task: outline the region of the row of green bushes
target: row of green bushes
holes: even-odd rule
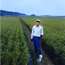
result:
[[[29,55],[27,44],[26,40],[25,42],[25,37],[23,33],[22,27],[20,22],[19,19],[18,19],[15,17],[2,17],[2,21],[0,21],[1,23],[1,36],[0,34],[1,38],[1,64],[4,65],[27,65],[28,61]]]
[[[65,19],[63,18],[51,18],[43,17],[39,16],[41,17],[32,16],[34,17],[30,16],[26,16],[28,17],[22,17],[24,21],[25,20],[27,24],[31,27],[32,24],[35,24],[35,20],[33,19],[37,18],[35,19],[39,18],[40,19],[42,24],[44,28],[44,40],[46,40],[42,42],[45,42],[46,46],[45,48],[47,49],[45,50],[47,54],[48,52],[48,56],[52,57],[52,59],[53,59],[55,64],[58,65],[65,65]],[[44,50],[44,43],[42,43],[43,46],[42,46]]]
[[[48,51],[47,52],[49,52],[49,55],[54,60],[54,62],[56,65],[65,65],[65,26],[64,25],[65,25],[65,19],[48,19],[48,20],[43,20],[43,22],[42,23],[44,24],[44,32],[45,32],[45,37],[44,36],[46,43],[48,45],[48,48],[47,47]],[[44,22],[45,21],[45,22]]]

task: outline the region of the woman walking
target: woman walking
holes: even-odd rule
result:
[[[35,53],[36,53],[36,57],[38,62],[41,62],[43,55],[42,57],[42,53],[41,50],[42,52],[41,48],[42,50],[41,45],[42,38],[44,34],[43,30],[43,26],[40,24],[40,20],[38,18],[35,22],[35,24],[32,28],[31,35],[31,39],[34,45]]]

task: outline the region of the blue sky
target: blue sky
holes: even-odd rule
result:
[[[0,9],[5,10],[17,12],[25,13],[31,15],[29,14],[43,15],[50,15],[57,16],[61,16],[65,15],[65,0],[0,0]]]

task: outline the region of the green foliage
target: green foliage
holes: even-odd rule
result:
[[[65,60],[65,19],[61,18],[53,18],[39,17],[23,17],[23,20],[25,20],[27,24],[31,27],[32,23],[34,22],[33,19],[35,18],[39,18],[40,19],[42,24],[44,27],[44,39],[46,40],[46,44],[49,46],[53,47],[55,51],[55,53],[59,55]],[[65,63],[65,62],[64,61],[64,63]]]
[[[22,27],[20,21],[18,17],[0,17],[0,24],[1,24],[0,28],[0,32],[1,40],[0,38],[1,44],[0,43],[1,49],[1,59],[2,65],[27,65],[28,61],[29,55],[27,44],[26,38],[24,34],[24,30],[22,30]],[[44,39],[46,40],[46,44],[54,48],[55,52],[54,50],[55,53],[60,55],[65,62],[65,19],[59,19],[55,18],[57,19],[52,18],[54,19],[48,18],[39,17],[35,17],[31,16],[33,17],[27,16],[29,17],[22,17],[25,22],[26,20],[26,22],[30,27],[30,29],[33,23],[34,23],[34,19],[37,18],[39,18],[40,19],[42,24],[44,27]]]
[[[29,54],[28,50],[27,43],[25,40],[25,35],[24,37],[23,32],[21,24],[18,18],[16,17],[1,17],[1,22],[0,20],[1,24],[1,36],[0,34],[1,38],[1,59],[2,65],[27,65],[28,61]]]

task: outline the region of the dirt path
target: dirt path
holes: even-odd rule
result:
[[[30,39],[30,29],[28,25],[21,19],[20,19],[24,33],[25,37],[26,37],[29,49],[31,57],[31,61],[32,65],[54,65],[50,59],[48,58],[47,54],[44,54],[46,53],[42,51],[44,56],[44,57],[41,64],[37,64],[36,61],[35,57],[34,48],[33,44]]]

